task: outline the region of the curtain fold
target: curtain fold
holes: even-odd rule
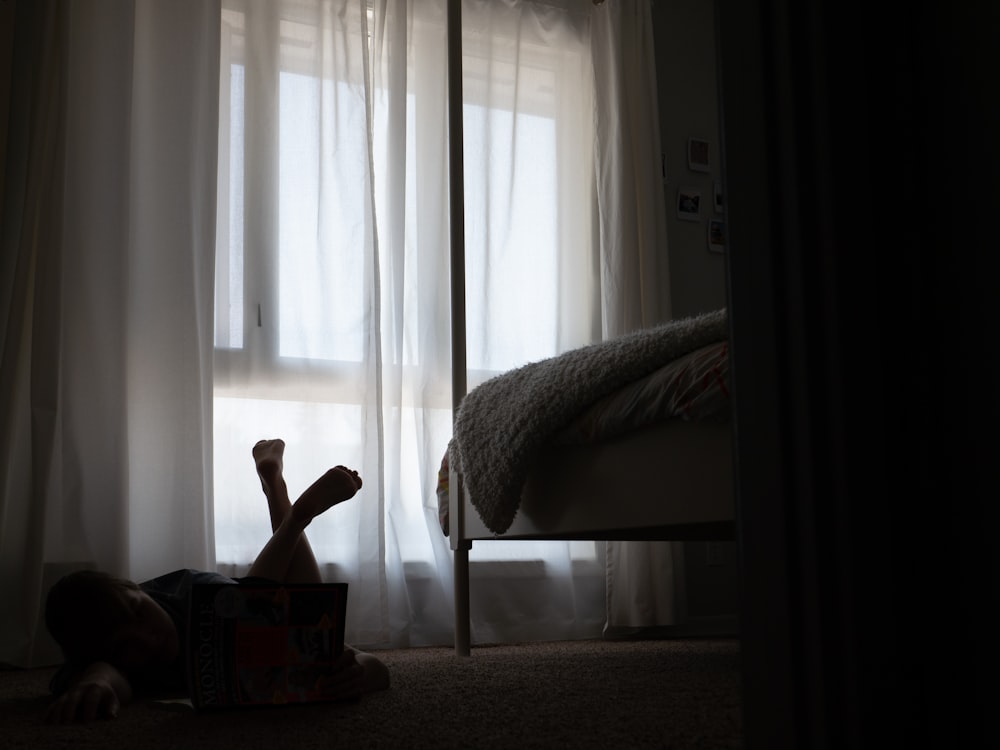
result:
[[[128,442],[128,485],[128,538],[142,544],[130,546],[129,571],[139,579],[157,575],[183,562],[191,567],[211,567],[214,563],[214,523],[211,503],[212,473],[212,384],[214,284],[215,211],[218,116],[219,12],[218,3],[189,0],[180,3],[138,2],[135,8],[129,132],[128,233],[125,306],[115,312],[125,323],[125,411]]]
[[[61,233],[60,194],[64,102],[59,92],[64,88],[67,27],[66,11],[54,3],[18,4],[15,41],[12,59],[11,94],[2,221],[0,261],[3,277],[0,377],[0,457],[2,472],[0,504],[0,591],[9,603],[0,622],[0,662],[27,667],[38,660],[36,639],[43,572],[46,499],[59,491],[50,480],[59,478],[48,469],[57,459],[58,376],[43,356],[57,349],[60,302],[58,292],[58,256],[51,251]],[[36,328],[42,341],[35,343],[33,333]],[[35,369],[40,369],[38,379],[31,378]]]
[[[606,339],[671,319],[669,267],[664,195],[660,167],[659,120],[651,10],[648,0],[608,0],[594,13],[593,36],[597,133],[595,140],[600,225],[603,333]],[[607,632],[625,628],[668,625],[675,623],[673,555],[670,542],[613,542],[607,543]]]
[[[602,333],[606,339],[671,319],[671,310],[664,193],[662,183],[659,117],[652,18],[649,0],[613,0],[605,3],[594,13],[593,38],[597,131],[595,141],[600,230],[603,321]]]
[[[211,340],[203,333],[213,311],[211,272],[213,262],[218,60],[218,6],[210,2],[110,3],[18,3],[14,78],[26,85],[13,94],[11,155],[24,148],[28,160],[8,170],[5,180],[3,255],[14,259],[17,292],[4,310],[5,335],[2,359],[4,390],[4,460],[2,548],[4,588],[21,605],[3,614],[2,662],[28,666],[57,658],[39,620],[46,590],[58,575],[78,567],[95,567],[140,580],[172,567],[214,565],[211,504],[207,502],[212,468],[210,420]]]

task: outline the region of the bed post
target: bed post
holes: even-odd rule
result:
[[[452,393],[453,415],[457,415],[458,409],[467,390],[466,371],[465,259],[464,212],[464,164],[461,0],[449,0],[447,12],[447,28],[449,156],[451,337],[452,359]],[[455,649],[458,656],[470,656],[469,570],[468,554],[472,543],[462,539],[464,528],[462,493],[453,470],[449,482],[449,508],[452,545],[454,557],[455,621]]]
[[[455,579],[455,654],[459,657],[470,657],[471,651],[469,584],[469,552],[471,547],[471,543],[464,543],[454,551],[455,561],[454,575]]]
[[[450,535],[454,558],[454,591],[455,625],[454,641],[456,656],[467,657],[471,655],[470,609],[469,552],[473,543],[464,538],[465,531],[464,516],[464,491],[460,479],[454,470],[450,470],[449,485],[449,517]]]

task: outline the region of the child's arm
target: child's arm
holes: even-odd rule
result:
[[[121,706],[127,704],[132,698],[132,689],[127,679],[116,667],[104,662],[95,662],[88,667],[76,678],[68,689],[58,697],[48,710],[46,720],[51,723],[66,723],[78,721],[89,721],[96,718],[115,718]]]

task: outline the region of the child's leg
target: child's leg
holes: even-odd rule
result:
[[[289,503],[281,469],[284,444],[280,441],[263,441],[255,446],[254,455],[271,513],[273,534],[250,569],[250,575],[290,582],[318,583],[321,579],[317,564],[303,532],[314,517],[324,512],[335,504],[351,498],[363,485],[358,473],[341,466],[331,469],[313,483],[293,505]]]
[[[291,511],[292,506],[287,493],[287,488],[283,475],[283,455],[285,444],[279,439],[259,441],[254,447],[252,452],[263,490],[267,499],[272,529],[272,533],[277,531],[282,522]],[[321,583],[321,574],[316,560],[307,538],[303,533],[295,546],[285,579],[288,583]]]

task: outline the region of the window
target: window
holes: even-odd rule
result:
[[[268,39],[266,30],[256,33],[255,63],[247,72],[247,13],[224,9],[223,55],[228,64],[228,80],[224,75],[220,157],[220,200],[216,282],[216,334],[217,366],[226,379],[254,391],[247,369],[279,381],[294,363],[307,360],[317,378],[343,380],[363,358],[363,337],[364,237],[373,232],[363,187],[367,180],[365,128],[366,104],[363,83],[321,74],[323,63],[319,58],[319,30],[305,19],[281,18],[279,40]],[[296,381],[301,381],[303,370],[293,366]],[[295,10],[295,4],[285,4],[282,11]]]
[[[432,523],[436,469],[451,433],[448,273],[447,170],[443,3],[417,4],[403,44],[393,37],[392,18],[331,20],[308,10],[309,3],[242,4],[227,0],[223,15],[223,65],[216,301],[216,514],[218,559],[240,565],[248,563],[269,531],[248,448],[260,437],[296,439],[294,481],[286,458],[292,497],[333,461],[358,466],[380,489],[382,506],[346,504],[337,523],[318,518],[309,537],[320,561],[338,565],[345,580],[376,563],[358,544],[358,527],[387,522],[381,532],[402,560],[432,563],[448,547]],[[471,4],[464,42],[468,358],[470,387],[499,372],[592,341],[600,331],[593,232],[592,101],[586,26],[570,15],[560,31],[510,27],[493,3]],[[478,555],[520,556],[527,547],[487,545]],[[381,34],[366,58],[364,29]],[[580,543],[576,550],[592,560],[594,544]],[[548,4],[541,13],[566,13]]]

